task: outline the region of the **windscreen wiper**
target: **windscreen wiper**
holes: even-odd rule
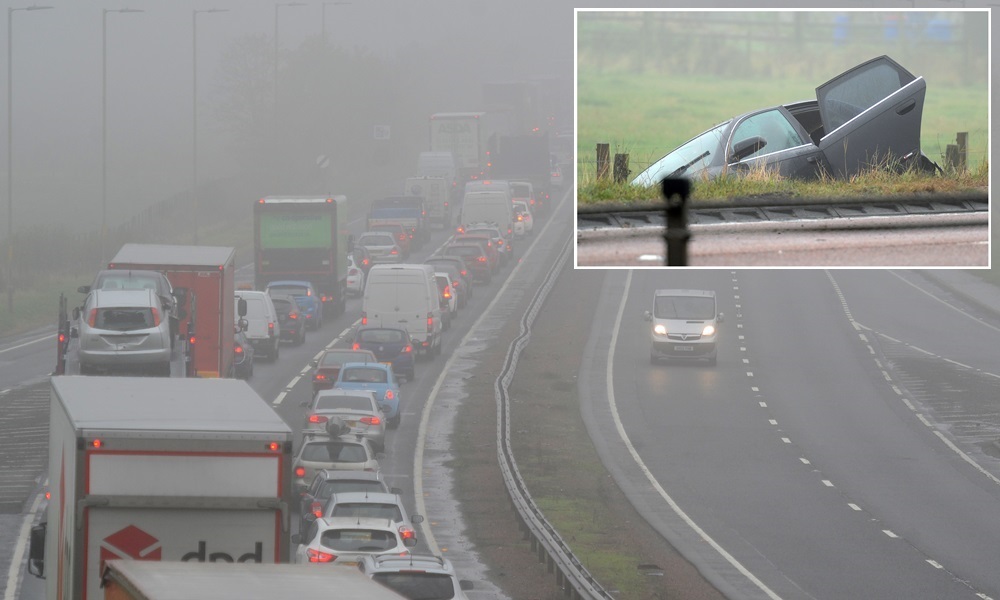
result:
[[[672,178],[680,175],[687,171],[688,168],[710,155],[710,151],[707,150],[689,162],[679,167],[667,176],[667,178]]]

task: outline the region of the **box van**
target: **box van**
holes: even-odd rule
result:
[[[465,226],[475,223],[492,223],[497,225],[508,242],[513,238],[515,217],[511,198],[505,191],[478,191],[467,193],[463,201],[459,220],[460,226],[464,231]]]
[[[653,311],[645,311],[645,321],[652,322],[650,359],[652,364],[656,364],[660,358],[705,359],[713,366],[717,362],[717,347],[718,325],[723,322],[724,316],[718,309],[715,292],[706,290],[670,289],[659,289],[654,292]]]
[[[280,350],[279,346],[281,333],[279,320],[277,312],[269,295],[265,291],[243,290],[235,290],[235,300],[237,307],[241,299],[246,301],[246,314],[240,321],[246,321],[245,335],[254,347],[255,352],[265,355],[271,360],[277,360]]]
[[[397,326],[407,330],[415,346],[426,356],[430,357],[441,353],[441,333],[443,325],[439,297],[439,292],[434,269],[431,265],[406,264],[392,265],[374,265],[369,273],[363,297],[362,324],[383,327]]]

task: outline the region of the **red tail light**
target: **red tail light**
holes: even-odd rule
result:
[[[443,292],[443,298],[448,299],[452,297],[450,290],[450,288],[446,287]]]
[[[333,300],[333,298],[329,296],[323,295],[321,297],[321,302],[328,302]]]
[[[90,327],[95,327],[98,309],[94,308],[90,311],[88,318],[88,323]]]
[[[269,336],[273,337],[274,335],[275,329],[275,325],[273,322],[269,322],[268,325],[268,332]]]
[[[361,319],[361,324],[363,325],[367,325],[367,315],[363,311]]]
[[[385,398],[386,400],[390,400],[394,399],[394,392],[390,389],[391,390],[387,390],[385,394]]]
[[[243,347],[237,344],[234,348],[234,353],[238,355],[242,354],[244,351]]]
[[[63,333],[59,333],[58,338],[58,344],[62,344],[66,342],[66,335]]]
[[[405,346],[402,351],[404,353],[411,353],[412,351],[412,345],[409,345],[409,344]]]
[[[352,345],[352,350],[360,350],[360,345],[358,342],[354,342]]]
[[[299,466],[294,469],[294,472],[295,476],[300,478],[305,476],[307,470],[303,467]]]
[[[188,339],[188,344],[193,346],[196,342],[196,337],[195,335],[191,335]]]
[[[522,214],[518,214],[517,217],[517,219],[519,222],[523,221],[523,216]]]
[[[309,548],[307,552],[309,562],[314,563],[328,563],[336,560],[336,555]]]
[[[153,326],[155,327],[159,326],[160,322],[160,317],[159,310],[154,307],[150,309],[152,314],[153,322]]]
[[[327,381],[327,376],[321,373],[315,373],[313,377],[313,381],[316,382],[320,382]]]
[[[313,414],[308,416],[308,422],[312,424],[326,423],[329,419],[327,417],[320,415]]]
[[[467,277],[468,275],[468,274],[467,270],[462,269],[461,274],[463,277]]]
[[[396,255],[398,254],[398,250],[394,248],[390,253],[392,255]]]
[[[299,317],[298,313],[294,311],[293,311],[288,314],[288,318],[291,320],[297,320]]]
[[[477,260],[479,260],[477,261],[483,263],[487,262],[487,258],[484,256],[479,256]]]
[[[398,529],[401,539],[404,540],[408,539],[415,538],[415,531],[412,529],[401,525]]]
[[[361,417],[360,422],[364,423],[368,425],[377,425],[381,424],[381,419],[376,416],[366,417]]]
[[[311,504],[311,509],[312,514],[318,518],[322,518],[323,514],[323,505],[321,502],[315,501]]]
[[[427,320],[427,325],[428,329],[433,329],[434,322],[433,319],[433,315],[429,314],[428,313]]]

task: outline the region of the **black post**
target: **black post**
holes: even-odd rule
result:
[[[691,235],[687,226],[686,202],[690,194],[690,180],[683,178],[664,178],[661,183],[663,195],[666,203],[665,208],[666,230],[664,234],[664,238],[666,245],[666,266],[687,266],[687,244]]]

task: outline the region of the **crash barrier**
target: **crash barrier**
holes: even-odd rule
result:
[[[520,333],[512,342],[506,355],[504,365],[495,383],[495,397],[497,405],[497,451],[499,463],[507,491],[517,513],[526,539],[530,539],[532,551],[536,553],[540,562],[545,564],[548,572],[555,575],[557,584],[566,596],[576,599],[613,599],[612,595],[601,586],[580,562],[552,524],[548,521],[531,496],[517,466],[510,440],[510,401],[508,388],[513,379],[519,356],[529,341],[532,324],[570,255],[570,245],[567,241],[550,271],[546,275],[542,285],[537,290],[520,322]]]

